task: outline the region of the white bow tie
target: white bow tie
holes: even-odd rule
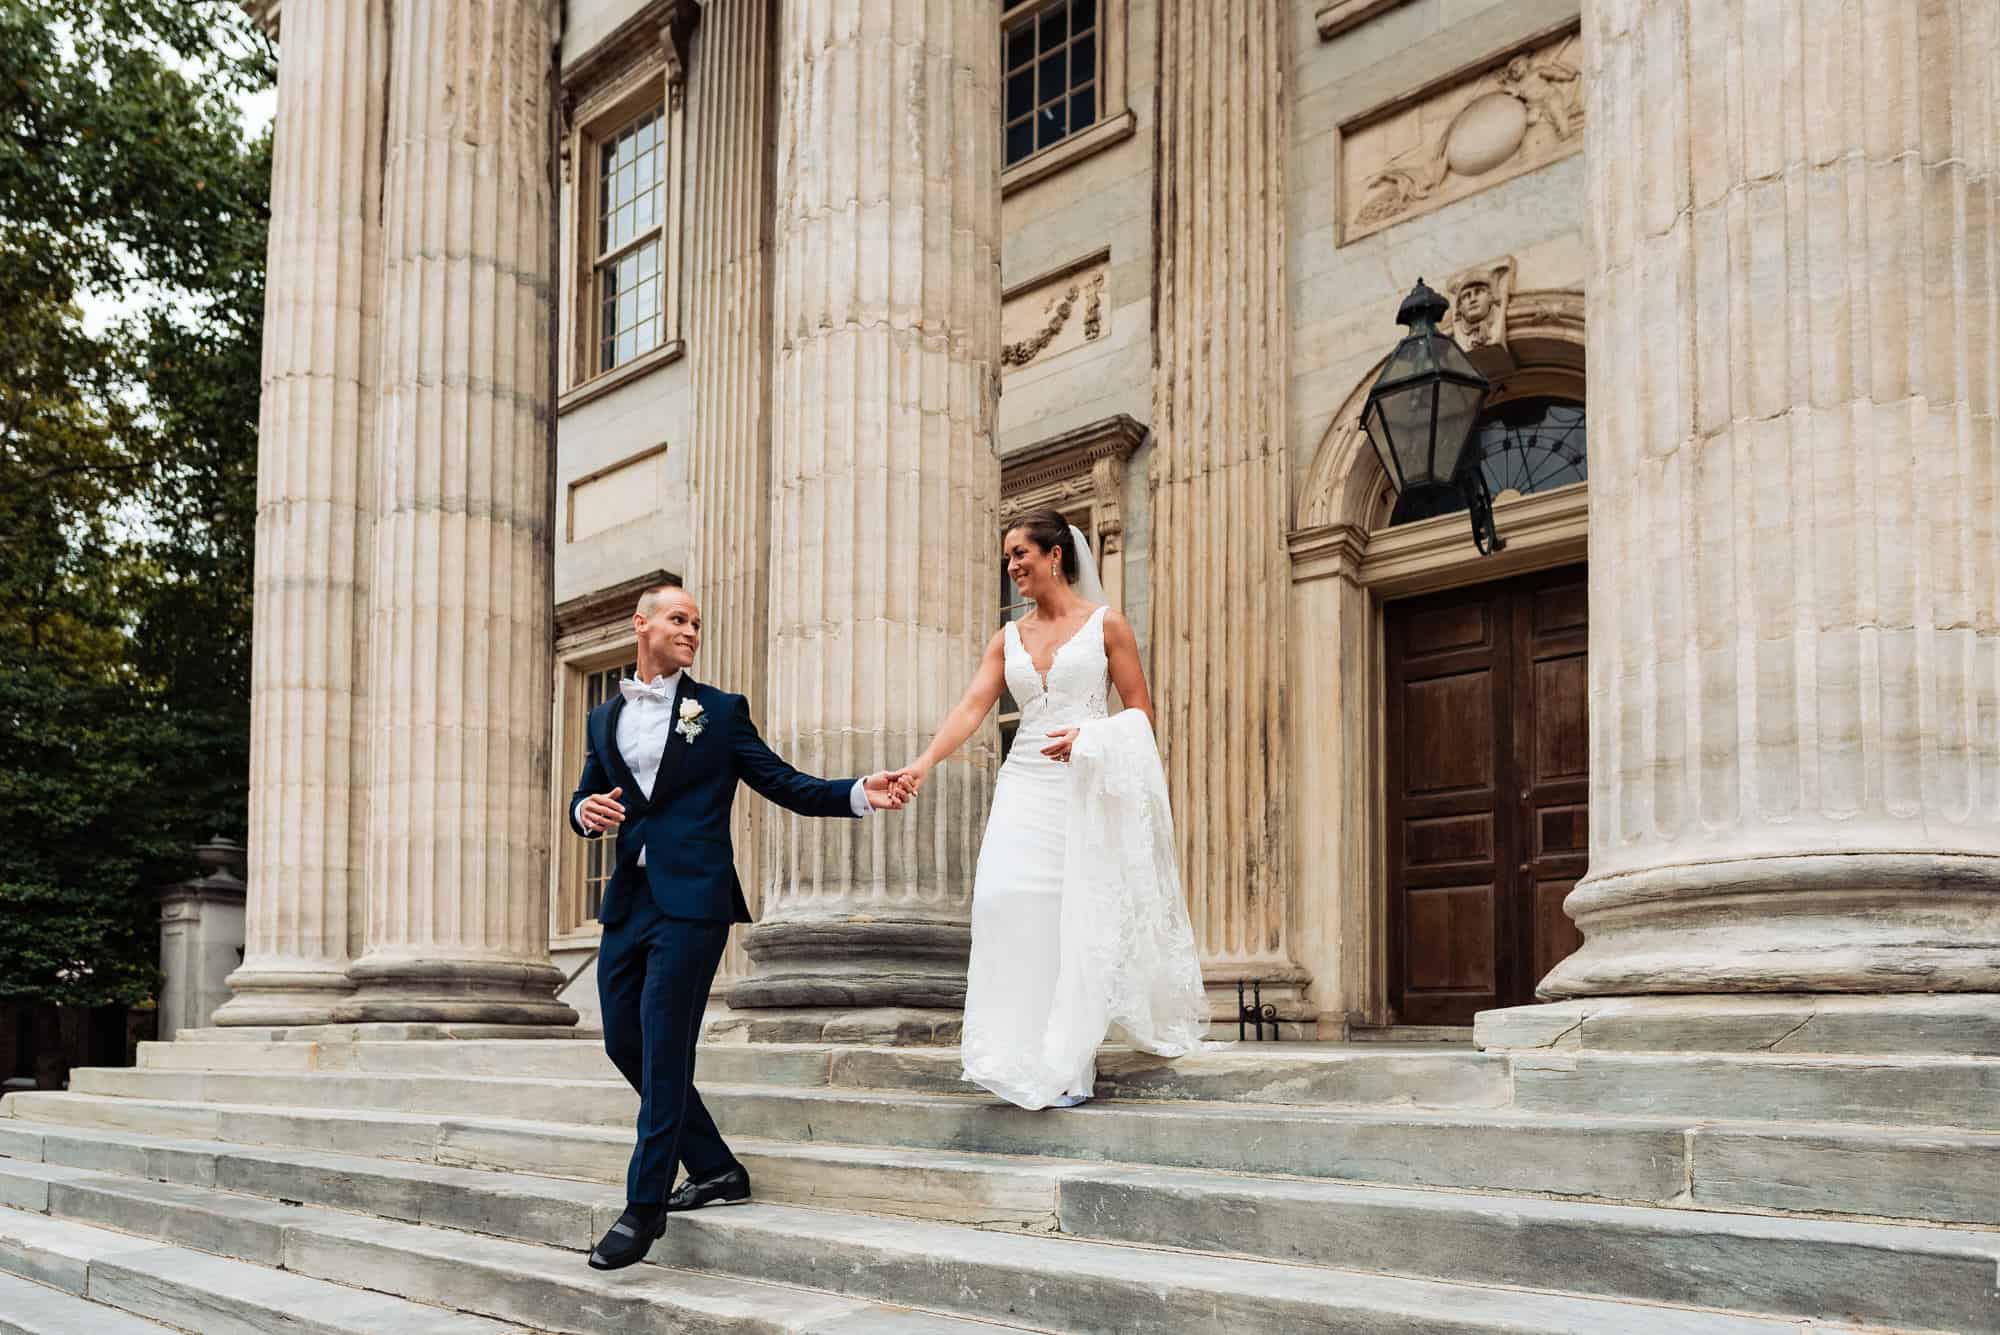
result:
[[[671,704],[675,694],[677,683],[665,680],[645,684],[633,678],[622,678],[619,683],[621,694],[628,704],[649,701]]]

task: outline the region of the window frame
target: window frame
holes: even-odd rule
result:
[[[564,71],[560,151],[563,186],[563,242],[567,257],[561,271],[563,336],[558,413],[567,412],[684,355],[683,262],[687,168],[685,42],[695,9],[683,0],[664,0],[636,17]],[[660,339],[656,345],[610,370],[599,370],[602,314],[598,277],[607,258],[631,252],[645,240],[636,236],[612,252],[598,249],[603,221],[598,170],[602,148],[655,107],[661,114],[659,187],[663,195],[657,231],[660,242]]]
[[[1127,102],[1127,36],[1128,0],[1098,0],[1097,26],[1097,119],[1089,128],[1067,131],[1064,137],[1011,165],[1005,164],[1006,115],[1006,39],[1011,26],[1038,18],[1041,13],[1070,0],[1031,0],[1012,13],[1003,12],[999,19],[1002,48],[999,91],[1000,125],[1003,196],[1040,180],[1135,134],[1136,119]]]

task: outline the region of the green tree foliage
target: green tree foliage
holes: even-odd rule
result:
[[[190,846],[215,832],[242,838],[247,770],[251,563],[255,518],[255,442],[270,164],[268,136],[246,138],[240,104],[274,82],[274,52],[234,0],[0,0],[0,478],[0,972],[0,997],[85,1005],[144,1000],[155,987],[156,887],[191,871]]]

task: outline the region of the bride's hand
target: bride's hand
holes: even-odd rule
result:
[[[1047,734],[1051,742],[1040,750],[1042,754],[1065,764],[1071,759],[1071,749],[1080,729],[1074,727],[1065,727],[1052,730]]]
[[[906,799],[915,797],[920,790],[930,770],[930,766],[918,762],[898,770],[889,772],[889,776],[896,784],[899,790],[904,793]]]

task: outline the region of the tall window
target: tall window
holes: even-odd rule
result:
[[[700,10],[687,0],[651,0],[642,10],[666,21],[630,21],[563,67],[561,103],[563,126],[558,148],[563,186],[561,377],[560,413],[592,401],[678,358],[685,351],[680,321],[681,229],[685,203],[686,30]]]
[[[661,345],[663,334],[662,301],[663,288],[665,127],[663,105],[654,105],[597,145],[598,218],[595,269],[597,372],[610,371]]]
[[[582,872],[581,918],[585,921],[594,918],[601,906],[604,893],[615,867],[616,839],[608,835],[585,844]],[[612,697],[619,689],[619,680],[637,670],[635,660],[584,674],[582,714],[587,719],[589,712]]]
[[[1104,85],[1098,0],[1007,0],[1003,21],[1005,128],[1005,166],[1010,167],[1097,123],[1102,113]]]

